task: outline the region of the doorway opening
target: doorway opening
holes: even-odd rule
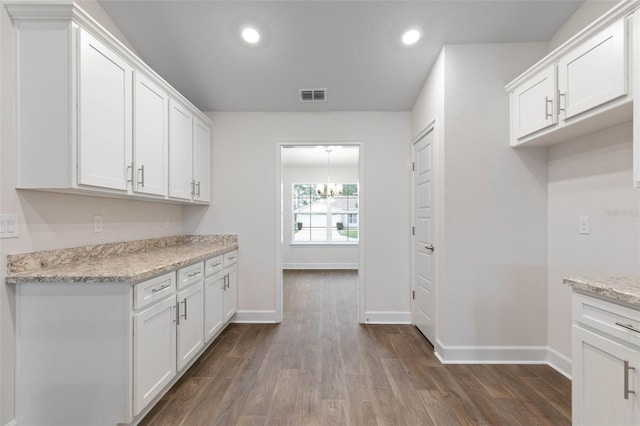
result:
[[[276,310],[279,322],[284,319],[284,271],[308,271],[305,277],[314,276],[313,271],[318,272],[317,277],[328,271],[349,271],[357,273],[354,317],[362,323],[364,300],[364,273],[361,267],[364,263],[364,238],[363,165],[363,148],[361,142],[278,142],[276,148],[276,283]]]

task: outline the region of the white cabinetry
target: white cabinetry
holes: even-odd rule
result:
[[[132,81],[133,69],[127,62],[84,30],[79,29],[78,121],[79,125],[78,146],[78,184],[87,185],[126,191],[127,187],[127,168],[131,164],[132,130]]]
[[[226,276],[223,272],[223,256],[218,256],[205,261],[204,299],[204,325],[205,341],[207,342],[214,338],[222,328],[224,323],[223,304],[223,293],[225,289],[226,280]]]
[[[208,203],[210,199],[210,120],[88,15],[77,4],[16,2],[6,5],[17,31],[16,61],[17,83],[17,170],[16,187],[22,189],[38,189],[92,195],[183,203]],[[185,116],[179,117],[176,104]]]
[[[167,192],[167,186],[168,164],[167,160],[168,152],[168,97],[167,93],[142,72],[136,71],[134,77],[135,81],[134,88],[134,148],[133,179],[133,189],[137,192],[147,194],[164,196]]]
[[[554,111],[556,92],[556,70],[554,66],[549,66],[516,88],[511,94],[512,112],[512,120],[513,132],[518,139],[529,135],[540,130],[544,129],[557,123],[557,115]]]
[[[211,142],[211,130],[208,124],[194,116],[191,110],[177,101],[170,99],[170,136],[169,141],[170,153],[169,174],[170,178],[169,189],[169,196],[173,198],[208,203],[210,199],[210,184],[211,174],[210,170]]]
[[[196,284],[191,285],[177,294],[178,311],[177,344],[177,367],[180,372],[195,356],[204,346],[203,333],[203,282],[201,277]]]
[[[627,41],[628,7],[615,20],[609,19],[582,32],[580,37],[569,41],[545,58],[506,87],[510,94],[511,113],[511,146],[541,146],[554,144],[600,129],[612,126],[631,119],[632,105],[628,79],[629,72]]]
[[[559,109],[562,113],[562,118],[566,120],[627,94],[627,44],[626,19],[621,19],[590,38],[561,57],[558,63]]]
[[[229,321],[237,311],[237,250],[235,250],[224,254],[223,264],[224,268],[223,273],[224,277],[223,298],[224,304],[223,302],[224,321],[225,323]]]
[[[573,299],[573,320],[572,407],[573,425],[595,425],[614,424],[619,426],[640,424],[640,311],[574,292]]]

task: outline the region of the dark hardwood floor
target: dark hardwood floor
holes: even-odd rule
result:
[[[542,365],[443,365],[434,357],[430,343],[411,325],[359,325],[356,320],[356,273],[341,271],[286,271],[285,276],[284,321],[280,324],[231,324],[196,363],[143,420],[142,425],[453,425],[480,424],[503,425],[569,425],[571,413],[571,386],[569,381],[549,367]]]

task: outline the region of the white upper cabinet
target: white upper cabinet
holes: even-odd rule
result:
[[[191,200],[193,194],[195,190],[193,178],[193,117],[189,109],[173,99],[170,102],[169,118],[170,122],[169,153],[169,197],[187,200]]]
[[[516,88],[511,95],[511,101],[514,108],[512,120],[513,120],[514,132],[517,138],[521,138],[538,131],[544,129],[557,123],[557,115],[554,110],[556,104],[555,100],[556,88],[556,72],[554,66],[549,66]]]
[[[210,126],[198,118],[194,118],[193,129],[193,178],[195,183],[194,200],[202,202],[210,202],[211,162],[211,130]]]
[[[132,130],[132,81],[133,69],[128,63],[84,30],[79,31],[80,44],[78,90],[79,95],[78,110],[79,133],[78,142],[78,184],[89,185],[126,191],[127,187],[127,169],[131,162]]]
[[[134,90],[134,144],[133,187],[134,191],[142,193],[162,196],[167,194],[168,156],[168,97],[167,93],[141,72],[136,72]]]
[[[558,63],[559,108],[562,118],[566,120],[584,112],[627,94],[627,62],[626,19],[621,19],[616,22],[561,57]]]
[[[635,53],[630,48],[638,49],[637,45],[628,41],[634,33],[631,23],[633,14],[639,3],[630,0],[626,0],[619,3],[601,17],[557,49],[552,52],[506,86],[510,99],[511,131],[511,146],[545,146],[555,144],[624,122],[632,119],[634,93],[629,89],[633,86],[630,79]]]
[[[87,14],[76,4],[48,4],[25,1],[5,5],[16,29],[17,115],[17,188],[49,190],[83,194],[179,203],[208,203],[210,198],[210,150],[211,136],[209,119]]]

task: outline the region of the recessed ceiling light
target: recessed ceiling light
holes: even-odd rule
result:
[[[417,30],[416,29],[412,29],[405,32],[402,37],[402,42],[406,45],[412,45],[416,43],[421,37],[421,33]]]
[[[258,31],[256,29],[249,27],[246,28],[242,30],[242,38],[248,43],[253,44],[257,43],[260,39],[260,35]]]

